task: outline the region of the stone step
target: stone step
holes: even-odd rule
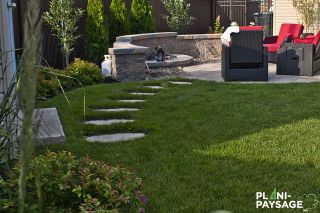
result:
[[[164,89],[164,87],[160,86],[145,86],[146,88],[155,89]]]
[[[144,93],[140,92],[142,93],[138,92],[133,92],[129,94],[133,95],[144,96],[152,96],[157,94],[155,93]]]
[[[106,143],[119,142],[132,140],[140,138],[142,138],[146,135],[143,133],[118,133],[114,134],[109,134],[94,136],[87,137],[86,140],[89,142],[97,142]]]
[[[134,120],[120,119],[110,119],[108,120],[93,120],[84,122],[84,124],[88,124],[101,126],[104,125],[109,125],[121,123],[129,123],[134,122]]]
[[[190,85],[193,83],[189,82],[175,81],[168,81],[172,84],[181,85]]]
[[[97,109],[93,111],[104,112],[129,112],[134,111],[138,111],[141,109],[135,108],[115,108],[111,109]]]
[[[147,100],[140,100],[137,99],[133,100],[118,100],[118,102],[127,103],[135,103],[144,102]]]

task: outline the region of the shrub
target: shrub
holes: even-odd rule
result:
[[[103,4],[101,0],[88,0],[87,13],[87,19],[85,33],[85,51],[87,60],[99,64],[103,60],[104,56],[108,51],[109,37],[107,27],[107,21],[105,13],[103,8]]]
[[[111,45],[115,41],[117,36],[125,35],[130,33],[130,25],[129,21],[127,8],[124,0],[112,0],[110,7],[110,16],[109,20],[110,20],[109,24],[110,38],[110,43]]]
[[[134,0],[132,1],[131,10],[131,33],[147,33],[154,32],[155,30],[155,23],[152,14],[152,7],[150,1],[151,0]]]
[[[83,86],[87,86],[103,82],[103,76],[100,69],[96,64],[84,61],[78,58],[76,58],[72,64],[71,64],[65,69],[66,73],[72,77],[77,79]]]
[[[57,80],[54,75],[50,73],[56,73],[59,71],[58,70],[48,67],[44,67],[39,69],[37,81],[37,85],[36,90],[37,88],[37,94],[36,96],[38,100],[49,98],[50,98],[58,94],[59,92],[59,84]]]
[[[162,2],[168,13],[169,14],[163,16],[167,23],[170,30],[173,31],[177,32],[181,34],[186,33],[189,27],[194,23],[195,19],[195,18],[189,15],[190,6],[191,5],[185,1],[187,0],[162,0]]]
[[[82,86],[89,86],[95,84],[102,83],[104,79],[100,69],[96,64],[84,61],[80,59],[76,58],[74,62],[68,66],[65,70],[59,70],[48,67],[39,68],[39,72],[37,84],[37,100],[43,100],[54,96],[61,92],[61,88],[59,84],[60,83],[64,91],[69,91],[78,88]]]
[[[224,29],[225,28],[221,26],[221,19],[220,15],[218,16],[217,17],[215,21],[214,32],[215,33],[222,33]]]
[[[59,153],[49,152],[34,158],[30,164],[30,171],[27,176],[27,188],[25,212],[123,212],[136,212],[141,211],[146,201],[145,196],[141,194],[140,189],[142,180],[124,168],[110,166],[103,162],[93,160],[87,157],[82,159],[77,159],[70,153],[64,151]],[[8,180],[0,180],[0,211],[12,212],[17,209],[17,191],[20,163],[10,171]]]

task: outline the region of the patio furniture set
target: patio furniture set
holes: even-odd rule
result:
[[[311,76],[320,70],[320,31],[317,35],[309,34],[304,35],[303,32],[304,26],[300,24],[282,24],[280,31],[278,36],[263,38],[263,26],[240,26],[239,33],[230,33],[231,40],[230,45],[222,45],[221,66],[221,72],[222,76],[225,81],[268,81],[268,63],[277,63],[277,75],[288,75]]]

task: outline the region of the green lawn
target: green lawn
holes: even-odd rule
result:
[[[306,193],[313,193],[320,196],[320,93],[320,84],[235,84],[194,81],[192,85],[186,86],[172,85],[165,81],[153,81],[131,83],[98,85],[86,88],[87,120],[100,118],[134,118],[136,122],[105,127],[83,126],[82,105],[83,93],[81,89],[68,93],[71,104],[72,112],[62,95],[41,104],[42,107],[57,107],[68,139],[66,145],[56,145],[48,147],[52,151],[68,150],[78,156],[90,155],[97,160],[101,160],[133,169],[144,181],[143,189],[149,200],[146,211],[154,213],[185,212],[209,212],[213,210],[224,209],[237,213],[278,212],[274,210],[263,211],[255,209],[255,192],[260,191],[271,192],[276,186],[279,191],[285,191],[292,195],[294,200]],[[115,132],[145,132],[147,137],[129,142],[109,144],[90,144],[84,141],[84,135],[102,134]],[[148,101],[144,103],[120,104],[113,101],[122,98],[135,98],[128,91],[151,91],[142,87],[147,84],[167,87],[154,97],[145,97]],[[135,106],[143,110],[127,113],[111,113],[91,112],[92,107]],[[280,212],[291,212],[284,209]]]

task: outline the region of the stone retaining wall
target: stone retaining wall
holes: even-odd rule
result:
[[[164,33],[154,33],[122,36],[118,37],[112,48],[109,49],[109,54],[111,54],[113,59],[112,68],[113,66],[113,76],[120,81],[132,81],[145,79],[145,75],[146,67],[144,61],[148,56],[154,52],[154,47],[160,46],[167,52],[175,54],[183,54],[192,56],[197,63],[220,61],[221,53],[221,47],[220,34],[209,34],[187,35],[179,35],[174,32],[166,32]]]

